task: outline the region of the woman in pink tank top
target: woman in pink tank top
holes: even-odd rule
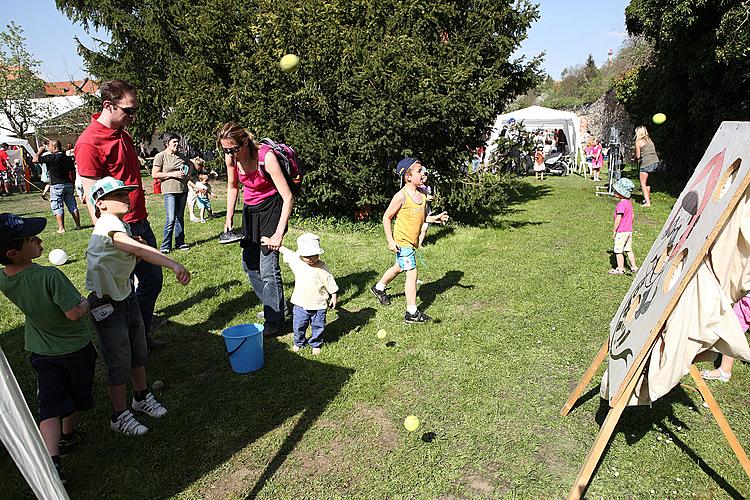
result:
[[[243,238],[241,242],[243,267],[258,298],[264,306],[264,336],[276,335],[283,327],[286,303],[284,298],[278,250],[282,244],[293,205],[293,196],[273,150],[268,151],[263,159],[265,172],[258,167],[259,148],[252,134],[236,123],[226,123],[218,132],[218,144],[224,152],[227,171],[227,206],[225,232],[232,231],[235,205],[240,183],[243,188]],[[270,238],[266,245],[261,245],[261,237]]]

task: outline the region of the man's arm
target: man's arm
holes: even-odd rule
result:
[[[91,189],[96,181],[100,179],[100,177],[87,177],[80,174],[80,177],[84,192],[84,197],[87,201],[86,206],[88,210],[91,217],[93,223],[96,224],[97,218],[95,215],[95,207],[90,201],[89,197]]]

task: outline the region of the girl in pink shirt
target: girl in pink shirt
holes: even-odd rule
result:
[[[593,181],[600,181],[600,171],[603,165],[603,153],[601,144],[601,140],[596,140],[594,145],[591,149],[591,156],[593,157],[592,166]]]
[[[614,248],[617,264],[616,268],[610,269],[609,274],[616,275],[621,275],[625,273],[623,253],[627,253],[630,265],[630,270],[635,273],[638,269],[636,263],[635,256],[632,250],[633,212],[632,204],[630,198],[634,184],[628,178],[622,178],[614,184],[613,189],[617,198],[620,200],[615,208],[614,215],[614,226],[613,230]]]

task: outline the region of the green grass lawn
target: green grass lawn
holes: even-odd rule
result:
[[[223,218],[187,225],[187,239],[192,249],[171,254],[191,270],[194,280],[183,288],[168,271],[156,311],[170,322],[155,333],[171,345],[150,355],[148,380],[164,380],[166,387],[156,395],[170,411],[162,421],[142,417],[152,431],[140,439],[116,435],[108,427],[109,405],[100,365],[97,370],[96,409],[83,415],[84,445],[63,460],[72,498],[372,498],[433,498],[560,497],[567,494],[606,413],[594,385],[568,417],[559,417],[560,409],[608,334],[608,326],[633,276],[609,276],[613,199],[593,196],[594,183],[573,175],[522,181],[510,209],[490,227],[431,227],[423,254],[418,302],[436,321],[427,325],[404,325],[403,278],[393,282],[391,307],[381,307],[368,289],[392,262],[380,225],[295,220],[285,241],[292,249],[300,232],[311,229],[321,236],[325,259],[340,284],[340,310],[330,313],[322,355],[291,352],[292,333],[265,341],[265,367],[254,375],[235,375],[230,369],[220,332],[228,326],[254,321],[260,307],[241,269],[239,246],[220,246],[216,238],[223,226]],[[627,409],[587,492],[589,497],[741,497],[750,495],[750,483],[697,392],[679,386],[652,407]],[[82,292],[85,280],[85,249],[90,230],[55,235],[48,204],[37,195],[0,199],[0,210],[51,218],[43,237],[46,255],[52,248],[65,248],[72,260],[61,268]],[[0,299],[0,342],[33,409],[35,378],[23,348],[23,317],[4,297]],[[710,385],[742,444],[749,444],[750,415],[747,365],[738,363],[731,383]],[[651,208],[636,207],[634,248],[639,264],[658,234],[675,198],[655,191]],[[0,452],[3,498],[31,496],[27,487],[6,452]],[[164,212],[160,195],[147,197],[152,228],[160,236]],[[409,434],[402,426],[405,417],[414,414],[421,420],[420,430]],[[292,293],[291,272],[284,268],[287,297]],[[382,327],[387,338],[379,341],[375,334]]]

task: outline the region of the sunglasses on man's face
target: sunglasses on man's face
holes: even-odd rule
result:
[[[222,149],[225,154],[232,155],[236,154],[241,148],[243,146],[239,145],[234,147],[226,148],[222,147]]]
[[[123,107],[118,105],[114,103],[112,103],[113,108],[118,108],[120,109],[126,114],[131,116],[137,113],[139,108],[137,107]]]

